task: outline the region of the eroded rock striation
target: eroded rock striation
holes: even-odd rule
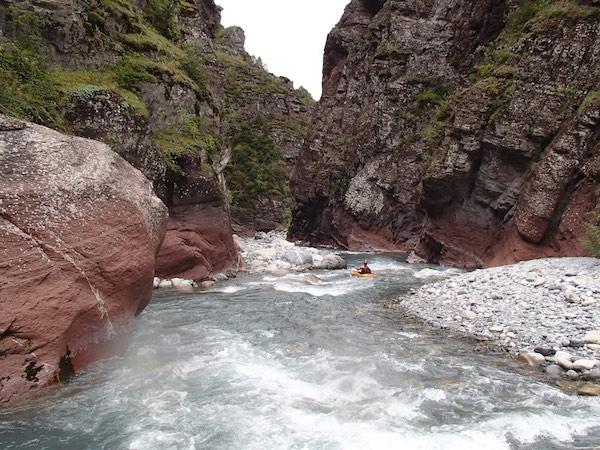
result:
[[[123,349],[132,327],[133,318],[144,309],[151,297],[155,258],[163,237],[167,216],[166,207],[152,191],[152,185],[142,174],[104,144],[81,138],[67,136],[41,126],[14,120],[0,114],[0,241],[2,245],[0,249],[0,404],[35,394],[41,389],[66,378],[91,362]]]
[[[324,55],[323,94],[291,182],[296,204],[289,238],[356,249],[392,249],[411,253],[430,262],[448,263],[473,268],[544,256],[586,254],[581,242],[590,213],[599,206],[600,148],[600,8],[588,2],[564,2],[435,0],[426,2],[387,0],[353,0],[328,39]]]

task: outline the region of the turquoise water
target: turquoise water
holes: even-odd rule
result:
[[[21,407],[0,413],[0,447],[6,449],[471,449],[551,449],[600,447],[600,400],[573,397],[549,385],[514,372],[503,357],[476,354],[468,343],[447,337],[404,318],[399,308],[386,309],[383,304],[426,281],[415,277],[420,268],[407,265],[391,256],[370,257],[378,277],[374,280],[350,279],[347,271],[314,272],[321,281],[299,274],[278,278],[261,275],[237,277],[212,291],[189,294],[161,291],[140,318],[126,355],[101,362],[60,389]],[[351,263],[359,262],[361,255],[347,255]]]

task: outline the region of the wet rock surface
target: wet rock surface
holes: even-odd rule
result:
[[[67,136],[37,125],[17,122],[0,114],[0,242],[0,404],[25,398],[58,381],[62,381],[91,362],[124,350],[135,317],[151,299],[155,257],[163,237],[167,216],[166,206],[153,194],[151,182],[103,143]]]
[[[475,271],[424,287],[401,300],[401,305],[411,314],[436,327],[474,337],[481,341],[485,347],[508,352],[530,366],[539,367],[551,378],[567,377],[577,380],[597,379],[600,362],[600,346],[596,345],[600,337],[600,260],[591,258],[558,258],[536,260],[498,268]]]

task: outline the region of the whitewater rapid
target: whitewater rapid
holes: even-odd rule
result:
[[[0,447],[8,449],[374,449],[548,449],[593,448],[600,445],[600,400],[575,397],[515,370],[503,356],[475,354],[470,343],[451,338],[406,319],[400,310],[383,308],[391,300],[428,281],[453,274],[437,268],[408,265],[392,255],[370,256],[372,269],[378,274],[374,280],[351,279],[346,271],[320,271],[273,276],[268,274],[246,274],[210,289],[190,294],[162,290],[137,321],[135,333],[126,354],[98,364],[57,391],[20,407],[0,413]],[[364,255],[347,254],[349,266],[359,264]]]

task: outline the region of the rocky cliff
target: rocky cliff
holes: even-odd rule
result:
[[[286,80],[273,76],[243,49],[243,32],[236,28],[225,30],[220,26],[220,8],[211,0],[184,2],[168,0],[114,0],[66,1],[8,0],[0,5],[0,81],[5,88],[0,95],[0,110],[7,114],[46,125],[64,132],[99,140],[108,144],[152,181],[158,194],[169,207],[170,220],[164,245],[158,259],[157,274],[162,277],[206,278],[215,272],[239,265],[239,256],[232,238],[229,202],[233,203],[234,216],[250,228],[274,228],[281,225],[290,206],[288,184],[292,163],[300,148],[310,102]],[[271,205],[271,214],[261,216],[257,211],[264,205]]]
[[[123,349],[132,328],[133,318],[150,302],[156,254],[162,240],[167,217],[166,207],[152,192],[152,185],[142,174],[105,145],[98,142],[64,135],[44,127],[17,121],[0,115],[0,275],[0,404],[36,394],[41,388],[65,379],[92,361]]]
[[[535,0],[507,1],[432,0],[424,2],[407,0],[353,0],[328,38],[324,55],[323,93],[291,184],[296,203],[290,238],[351,248],[378,248],[404,251],[429,261],[473,267],[498,264],[545,255],[578,255],[586,253],[581,241],[591,211],[600,205],[600,9],[596,2]]]

